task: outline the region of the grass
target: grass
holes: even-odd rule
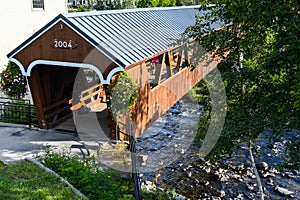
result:
[[[11,200],[38,199],[81,199],[77,196],[73,192],[67,185],[63,183],[56,177],[52,174],[46,172],[38,167],[32,163],[28,161],[22,161],[15,164],[5,165],[0,161],[0,199],[4,200],[7,199]]]
[[[37,158],[42,164],[51,169],[64,178],[76,188],[80,191],[86,196],[90,199],[103,199],[107,200],[124,199],[133,199],[133,194],[134,192],[132,179],[122,178],[119,173],[109,170],[103,171],[99,169],[94,161],[89,159],[82,161],[76,155],[71,155],[69,151],[63,151],[58,153],[54,152],[46,148],[45,155],[41,156],[37,156]]]
[[[134,200],[134,189],[133,180],[130,178],[123,178],[119,172],[108,170],[100,170],[95,162],[88,159],[83,161],[65,151],[58,153],[56,153],[47,149],[44,156],[37,156],[37,158],[40,162],[60,175],[91,200],[95,199],[112,200]],[[61,182],[58,178],[28,161],[23,161],[10,165],[5,165],[0,160],[0,199],[3,200],[10,199],[8,200],[34,199],[38,200],[49,199],[82,199],[76,195],[66,184]],[[174,190],[173,192],[160,188],[153,187],[155,188],[148,189],[144,188],[143,193],[143,199],[148,200],[164,200],[173,199]]]
[[[134,186],[132,178],[126,178],[122,177],[120,173],[115,171],[111,169],[101,170],[97,164],[93,159],[87,159],[83,161],[76,156],[70,154],[70,152],[66,151],[59,152],[59,153],[51,151],[50,149],[46,149],[44,156],[37,156],[37,158],[42,164],[51,169],[63,177],[76,188],[80,191],[91,200],[95,199],[96,200],[102,199],[105,200],[134,200]],[[160,188],[155,187],[148,190],[143,189],[143,199],[148,200],[164,200],[173,199],[174,190],[173,192]],[[122,146],[116,149],[121,149],[124,147]]]

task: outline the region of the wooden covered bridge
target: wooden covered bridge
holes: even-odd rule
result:
[[[138,98],[132,118],[136,125],[134,133],[138,136],[196,84],[212,69],[217,65],[215,61],[206,66],[202,63],[196,64],[196,69],[192,71],[188,68],[182,68],[183,65],[189,64],[195,43],[191,40],[181,45],[175,43],[187,27],[195,24],[195,13],[199,11],[194,7],[173,7],[167,8],[139,9],[60,14],[32,36],[7,55],[9,60],[19,66],[22,72],[28,79],[38,118],[40,128],[48,129],[55,127],[68,119],[72,118],[72,111],[78,110],[84,106],[89,108],[90,112],[99,112],[107,109],[107,87],[118,73],[125,71],[129,74],[134,82],[138,84]],[[124,135],[115,132],[112,118],[108,116],[107,121],[111,127],[111,137],[127,138]],[[74,90],[78,90],[79,94],[78,99],[74,100]]]

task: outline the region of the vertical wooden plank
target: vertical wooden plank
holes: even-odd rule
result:
[[[50,79],[51,71],[49,68],[49,66],[39,65],[41,66],[36,66],[37,72],[38,70],[39,77],[42,77],[42,79],[39,78],[39,84],[41,84],[41,87],[43,90],[44,99],[43,108],[51,104],[51,86],[50,82],[51,78]]]
[[[180,48],[178,54],[177,62],[176,67],[177,73],[179,71],[181,66],[182,66],[182,58],[183,52],[182,48]]]
[[[171,77],[173,75],[172,66],[172,56],[171,52],[167,52],[166,54],[165,52],[165,57],[166,65],[167,73],[168,77]]]
[[[45,105],[45,102],[43,89],[41,86],[41,82],[38,71],[39,70],[35,69],[31,72],[31,76],[27,78],[29,79],[28,80],[32,96],[34,103],[35,108],[39,124],[40,127],[43,128],[48,128],[48,125],[46,121],[45,115],[43,109],[43,105]]]
[[[154,78],[153,83],[158,84],[156,85],[160,84],[162,75],[163,67],[165,59],[165,55],[164,57],[165,54],[163,54],[158,57],[160,57],[159,60],[159,64],[157,65],[158,69],[155,69],[155,80]]]
[[[189,49],[188,44],[186,44],[184,48],[184,60],[185,58],[184,63],[185,65],[189,65],[190,63],[190,59],[189,52],[188,47]]]

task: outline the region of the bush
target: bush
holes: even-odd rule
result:
[[[2,90],[3,90],[5,94],[12,98],[21,98],[25,96],[27,92],[27,82],[26,77],[23,76],[18,66],[11,62],[9,62],[6,67],[6,69],[1,72],[0,75],[0,86]]]
[[[90,199],[98,199],[113,200],[117,199],[121,200],[134,200],[134,187],[133,180],[126,178],[122,178],[119,173],[114,171],[110,170],[103,171],[98,168],[96,163],[93,160],[89,159],[82,161],[76,156],[70,154],[70,152],[65,150],[60,153],[56,153],[47,148],[44,156],[37,156],[38,161],[47,167],[51,169],[64,178],[71,184],[86,196]],[[148,200],[161,200],[174,199],[172,195],[176,194],[175,191],[170,192],[162,188],[157,187],[153,187],[149,188],[145,187],[143,191],[143,199]]]
[[[85,195],[90,199],[107,199],[105,200],[113,199],[134,199],[133,196],[134,191],[133,188],[133,184],[131,180],[122,178],[120,176],[117,172],[109,171],[101,171],[92,160],[89,159],[82,161],[76,156],[70,155],[70,152],[64,151],[60,153],[56,153],[47,149],[46,150],[44,157],[38,156],[38,159],[42,164],[51,169],[64,178]]]

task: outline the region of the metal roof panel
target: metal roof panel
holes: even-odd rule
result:
[[[78,33],[84,37],[87,41],[104,54],[119,66],[123,67],[128,66],[152,56],[155,54],[165,50],[171,48],[175,41],[180,38],[182,34],[188,26],[194,25],[196,20],[195,17],[196,9],[200,6],[185,6],[183,7],[170,7],[156,8],[134,9],[115,10],[105,11],[97,11],[78,13],[74,13],[60,14],[53,20],[31,37],[10,53],[7,57],[12,57],[18,52],[33,41],[52,26],[56,21],[60,19],[64,21]]]
[[[188,7],[176,7],[141,9],[137,9],[102,11],[98,11],[82,13],[72,13],[64,15],[70,22],[74,24],[96,42],[100,49],[105,49],[112,55],[113,59],[117,59],[121,61],[123,66],[127,66],[135,63],[167,49],[171,48],[171,46],[180,36],[184,32],[187,27],[195,24],[195,6]]]

